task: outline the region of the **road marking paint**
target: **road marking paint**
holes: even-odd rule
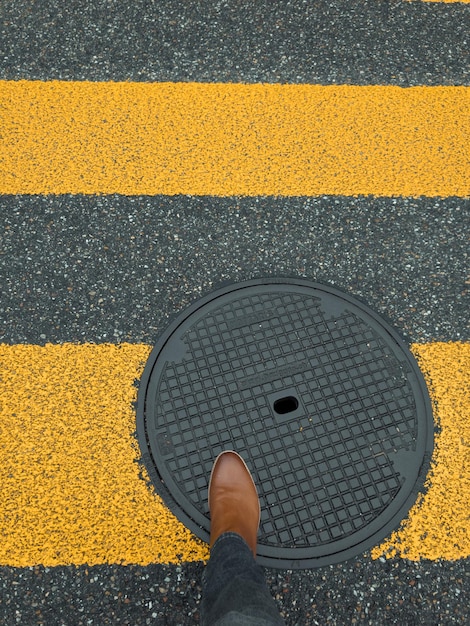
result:
[[[420,1],[430,3],[460,3],[458,4],[470,3],[470,0],[417,0]],[[416,0],[406,0],[410,2],[415,1]]]
[[[435,86],[403,88],[394,86],[166,83],[125,83],[0,81],[0,194],[180,194],[224,196],[241,195],[319,195],[323,194],[393,196],[470,196],[470,87]]]
[[[3,461],[0,465],[1,518],[0,564],[21,567],[37,564],[48,566],[68,564],[139,563],[190,561],[207,557],[207,546],[196,539],[168,510],[139,475],[138,459],[140,455],[135,437],[135,415],[131,404],[137,396],[133,381],[139,377],[150,350],[147,345],[80,345],[64,344],[41,347],[30,345],[0,346],[0,446]]]
[[[371,552],[374,559],[381,556],[394,557],[398,556],[415,561],[422,559],[444,559],[453,560],[470,556],[470,343],[432,343],[413,346],[413,351],[425,376],[434,406],[434,416],[440,431],[436,436],[432,470],[428,476],[428,492],[419,498],[398,531],[392,534],[390,538]]]
[[[0,492],[2,504],[0,515],[0,565],[14,566],[121,563],[143,564],[203,560],[208,558],[208,547],[192,535],[167,509],[148,483],[146,473],[139,465],[140,454],[135,436],[135,413],[131,403],[136,399],[135,379],[139,378],[151,348],[145,345],[49,344],[43,347],[31,345],[0,345],[0,448],[3,454],[0,469]],[[412,560],[441,558],[452,559],[470,556],[470,520],[468,514],[470,487],[470,380],[470,344],[438,343],[412,346],[429,383],[441,432],[437,437],[429,491],[412,510],[402,529],[372,553],[375,558],[383,554],[403,556]]]

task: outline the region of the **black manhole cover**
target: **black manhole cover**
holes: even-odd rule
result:
[[[200,538],[208,542],[210,525],[206,492],[214,458],[223,450],[234,449],[247,461],[259,490],[262,512],[257,558],[262,565],[292,569],[318,566],[346,560],[377,544],[396,527],[409,510],[423,484],[433,447],[433,418],[426,387],[412,354],[394,330],[363,304],[334,289],[300,279],[261,279],[228,286],[197,301],[174,320],[153,349],[141,380],[137,416],[138,435],[143,458],[155,488],[175,515]]]

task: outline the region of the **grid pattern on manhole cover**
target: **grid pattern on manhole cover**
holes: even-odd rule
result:
[[[192,311],[181,314],[150,358],[139,402],[139,438],[155,484],[172,509],[202,538],[207,539],[209,527],[207,504],[208,479],[214,458],[224,449],[236,449],[251,469],[260,494],[262,513],[258,550],[267,565],[309,566],[349,557],[352,549],[362,550],[387,533],[416,495],[418,477],[432,448],[432,420],[423,385],[412,357],[392,335],[390,329],[362,305],[333,290],[301,281],[280,283],[257,281],[215,293]]]

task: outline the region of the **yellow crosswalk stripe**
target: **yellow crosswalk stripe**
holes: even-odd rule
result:
[[[394,533],[385,543],[371,552],[373,557],[384,555],[388,557],[398,556],[417,561],[423,558],[434,560],[439,558],[452,560],[470,556],[470,517],[469,513],[470,489],[470,343],[432,343],[413,346],[413,351],[425,376],[433,403],[435,420],[440,431],[437,435],[426,495],[420,496],[410,514],[403,522],[398,532]]]
[[[21,567],[39,564],[50,566],[69,564],[135,563],[142,564],[200,560],[208,558],[208,547],[191,534],[168,510],[147,482],[145,472],[138,463],[140,454],[135,435],[135,414],[132,404],[136,397],[135,379],[140,377],[151,348],[146,345],[48,344],[44,346],[26,345],[0,345],[0,448],[3,454],[0,469],[0,494],[2,502],[0,517],[0,565]],[[470,344],[460,343],[413,344],[413,350],[426,377],[434,403],[435,417],[439,427],[428,492],[413,508],[400,531],[373,551],[373,556],[398,554],[411,559],[453,559],[470,556],[470,519],[468,515],[470,488]]]
[[[0,469],[1,511],[0,526],[3,539],[0,543],[0,564],[22,567],[34,564],[52,565],[73,564],[176,562],[180,556],[185,560],[201,559],[207,555],[207,548],[195,539],[184,526],[177,521],[140,476],[138,445],[134,437],[135,417],[131,404],[135,397],[134,379],[139,376],[151,348],[144,345],[80,345],[64,344],[41,347],[30,345],[0,346],[0,448],[3,454]]]
[[[431,3],[459,3],[463,4],[466,3],[470,3],[470,0],[419,0],[419,1]],[[414,0],[406,0],[409,1],[416,1]]]
[[[317,195],[321,194],[394,196],[470,196],[470,87],[404,87],[390,86],[164,83],[124,83],[0,81],[0,194],[182,194],[223,196],[242,195]]]

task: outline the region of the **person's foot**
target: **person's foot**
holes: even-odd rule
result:
[[[209,485],[209,505],[211,520],[210,547],[211,548],[220,535],[227,532],[233,532],[238,534],[247,542],[255,557],[256,553],[257,535],[260,519],[260,506],[257,491],[250,472],[242,458],[236,452],[227,451],[220,454],[214,462]]]

